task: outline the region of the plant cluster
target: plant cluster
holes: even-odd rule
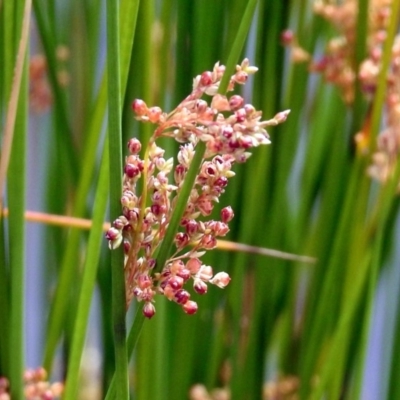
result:
[[[24,374],[24,394],[26,400],[55,400],[60,398],[63,391],[63,384],[59,383],[60,382],[51,383],[47,381],[47,371],[43,368],[40,367],[34,370],[26,370]],[[10,400],[11,398],[9,392],[9,384],[8,379],[4,377],[0,377],[0,400]]]
[[[32,56],[29,62],[29,97],[31,109],[37,113],[46,112],[53,105],[54,100],[49,81],[49,72],[46,57],[42,54],[37,54]],[[68,86],[70,82],[70,75],[65,65],[69,58],[69,49],[65,46],[58,46],[56,50],[56,58],[58,65],[58,69],[56,78],[59,85],[64,88]]]
[[[314,12],[326,20],[338,31],[339,35],[329,40],[323,55],[311,61],[309,65],[310,71],[321,73],[325,81],[333,84],[339,88],[343,99],[349,105],[354,102],[355,96],[356,82],[365,98],[372,101],[377,91],[378,81],[383,63],[382,55],[390,20],[392,0],[372,0],[369,5],[366,58],[358,66],[355,60],[358,5],[357,0],[347,0],[338,4],[325,3],[321,1],[314,2]],[[400,84],[400,35],[397,35],[392,47],[390,63],[386,79],[384,123],[377,141],[377,149],[372,156],[372,163],[368,169],[368,175],[382,182],[386,182],[393,172],[396,165],[400,146],[400,96],[399,92]],[[282,34],[282,42],[292,49],[292,61],[301,62],[312,60],[310,55],[298,45],[295,35],[289,30]],[[370,145],[369,114],[367,120],[361,131],[355,135],[355,140],[360,151],[366,153]]]
[[[276,381],[270,381],[264,384],[262,392],[262,400],[299,400],[299,392],[298,394],[300,383],[298,377],[291,375],[287,376],[281,377]],[[196,384],[191,387],[189,393],[189,400],[230,400],[232,397],[228,385],[220,388],[214,388],[209,391],[203,384]]]
[[[141,159],[140,153],[143,145],[135,137],[128,142],[129,154],[125,161],[121,202],[123,213],[113,223],[106,235],[111,249],[116,249],[122,242],[125,254],[126,301],[128,306],[133,298],[145,302],[142,313],[150,319],[155,313],[154,298],[157,293],[181,305],[186,313],[191,314],[197,312],[197,303],[190,299],[190,293],[183,287],[189,280],[193,280],[193,290],[199,294],[206,294],[208,283],[224,288],[230,281],[229,275],[223,271],[214,275],[212,267],[202,263],[201,257],[206,251],[216,247],[218,238],[226,235],[229,231],[228,222],[235,216],[230,206],[221,209],[220,220],[209,219],[215,204],[224,192],[230,178],[235,175],[231,167],[236,163],[244,163],[249,157],[251,148],[270,143],[266,127],[285,121],[289,111],[285,111],[266,121],[261,120],[262,113],[249,104],[245,104],[244,98],[236,94],[229,97],[217,93],[225,70],[224,66],[216,63],[212,71],[206,71],[194,79],[192,93],[187,97],[170,113],[165,113],[158,107],[148,107],[143,100],[134,100],[132,107],[138,121],[149,122],[157,125]],[[174,240],[175,249],[164,265],[157,265],[157,252],[162,244],[187,172],[200,142],[205,142],[206,150],[203,159]],[[257,68],[251,66],[246,58],[237,68],[229,83],[228,91],[232,91],[236,84],[242,85]],[[164,159],[165,151],[155,143],[160,137],[170,137],[181,143],[175,167],[173,158]],[[137,184],[142,179],[142,194],[137,194]],[[210,104],[201,98],[204,94],[212,97]]]

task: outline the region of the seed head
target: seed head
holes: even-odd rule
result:
[[[131,104],[136,120],[156,124],[154,132],[143,152],[139,139],[133,138],[128,141],[129,154],[126,158],[123,173],[123,192],[121,197],[122,215],[116,219],[106,235],[111,250],[123,244],[125,259],[124,265],[127,307],[133,298],[144,302],[143,313],[148,319],[154,317],[156,296],[161,295],[182,306],[185,313],[194,314],[197,310],[197,303],[191,300],[185,285],[192,279],[194,291],[198,294],[206,294],[208,282],[224,288],[231,278],[225,273],[218,273],[213,277],[213,267],[202,264],[201,258],[207,251],[216,247],[218,237],[224,237],[229,231],[228,223],[233,217],[233,211],[230,206],[223,208],[220,214],[220,221],[211,218],[214,207],[224,192],[229,180],[236,174],[231,170],[235,163],[245,162],[250,155],[251,148],[270,143],[266,127],[284,122],[289,111],[279,113],[271,120],[262,121],[262,113],[250,104],[245,104],[243,98],[236,94],[231,96],[217,93],[225,68],[217,62],[211,71],[205,71],[194,79],[192,92],[173,110],[167,114],[157,106],[148,107],[144,100],[136,100]],[[179,230],[174,233],[174,248],[164,265],[157,265],[156,254],[163,243],[179,195],[199,142],[205,142],[206,150],[180,222]],[[258,68],[250,66],[249,59],[244,59],[229,80],[228,93],[236,87],[246,83],[249,75],[256,72]],[[176,159],[164,159],[165,150],[157,144],[157,138],[173,138],[181,144]],[[205,95],[212,96],[211,101],[201,98]]]

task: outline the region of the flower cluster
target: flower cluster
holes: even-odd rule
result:
[[[45,112],[50,108],[53,102],[53,98],[48,80],[48,65],[45,56],[41,54],[37,54],[30,59],[29,68],[29,78],[30,82],[29,93],[30,104],[33,110],[38,113]],[[65,63],[69,58],[69,49],[64,46],[58,46],[56,50],[56,58],[58,63],[57,78],[58,84],[62,87],[68,86],[70,79],[69,73],[65,67]]]
[[[309,67],[311,71],[321,73],[326,81],[335,85],[339,88],[346,103],[351,104],[354,100],[355,80],[359,78],[364,94],[373,93],[376,79],[376,73],[380,58],[382,45],[386,37],[390,12],[391,0],[371,0],[369,6],[368,35],[367,40],[368,58],[360,67],[360,71],[355,70],[356,29],[358,9],[358,2],[354,0],[346,0],[336,4],[329,3],[319,0],[314,2],[314,13],[325,19],[338,31],[338,35],[330,39],[323,54],[310,62]],[[298,62],[309,61],[311,56],[297,44],[296,37],[292,31],[288,30],[282,33],[282,43],[292,49],[292,59]]]
[[[263,398],[267,400],[295,400],[299,399],[299,395],[300,379],[296,376],[290,375],[280,377],[275,381],[271,381],[267,382],[264,386],[263,393]]]
[[[357,0],[349,0],[337,5],[329,4],[318,1],[314,3],[314,12],[329,22],[340,32],[339,36],[332,38],[328,43],[325,54],[317,60],[312,61],[310,67],[311,71],[321,73],[326,81],[336,85],[340,90],[343,98],[346,103],[351,103],[354,99],[354,85],[356,74],[353,67],[354,63],[355,45],[355,34],[357,14]]]
[[[323,55],[317,60],[310,61],[310,71],[321,73],[326,81],[336,85],[340,90],[345,103],[351,104],[354,100],[355,96],[356,79],[364,96],[371,101],[376,93],[382,62],[382,50],[386,38],[391,12],[392,0],[370,0],[369,5],[367,40],[367,58],[360,64],[359,69],[355,70],[356,29],[358,9],[358,2],[354,0],[346,0],[337,4],[327,3],[317,0],[314,5],[314,11],[333,25],[340,34],[330,40]],[[383,182],[391,175],[396,164],[400,147],[400,97],[399,93],[400,83],[400,35],[397,35],[393,44],[390,65],[387,74],[387,81],[385,97],[385,119],[383,123],[383,128],[378,138],[377,150],[372,157],[372,164],[368,169],[369,175]],[[370,146],[369,123],[370,115],[367,115],[365,126],[356,134],[355,138],[358,150],[362,153],[367,153]],[[285,31],[282,35],[282,42],[291,48],[294,55],[299,53],[297,42],[294,34],[290,31]],[[307,61],[309,57],[297,58],[292,55],[292,59],[299,61]]]
[[[230,178],[234,176],[232,169],[234,162],[245,162],[250,155],[249,148],[270,143],[265,127],[282,123],[290,111],[279,112],[272,120],[262,121],[260,112],[238,95],[227,97],[217,93],[225,68],[217,63],[212,71],[205,72],[194,79],[192,93],[168,114],[157,107],[148,107],[143,100],[134,100],[132,107],[137,119],[144,122],[149,122],[158,125],[141,159],[140,153],[142,145],[135,137],[128,142],[129,155],[125,159],[122,197],[121,201],[123,214],[115,220],[106,235],[111,250],[123,244],[125,255],[126,300],[128,306],[133,298],[144,302],[143,314],[150,319],[155,313],[154,297],[158,293],[179,304],[187,314],[194,314],[197,310],[197,303],[191,300],[190,293],[183,287],[190,279],[193,283],[193,290],[200,295],[206,293],[208,283],[224,288],[231,279],[224,271],[214,275],[212,267],[203,264],[200,259],[205,252],[216,247],[218,238],[226,235],[229,231],[228,222],[234,217],[231,207],[222,208],[219,220],[207,220],[220,196],[224,192]],[[179,194],[196,150],[196,146],[200,141],[205,143],[206,151],[180,223],[180,227],[175,236],[173,253],[164,265],[157,265],[155,254],[164,239]],[[165,159],[163,149],[156,145],[156,140],[161,137],[170,137],[181,143],[175,166],[173,158]],[[236,84],[244,84],[250,74],[258,70],[245,59],[230,80],[228,91],[232,91]],[[144,188],[141,194],[137,194],[137,184],[140,179]],[[210,105],[201,98],[204,94],[212,97]]]
[[[30,84],[29,92],[30,104],[33,110],[38,113],[47,111],[52,104],[53,100],[50,87],[47,78],[47,63],[45,57],[42,55],[36,55],[31,58],[29,66]]]
[[[27,400],[55,400],[60,398],[63,390],[63,385],[58,382],[51,384],[47,381],[47,372],[42,368],[40,367],[34,370],[26,370],[24,374],[24,395]],[[10,400],[11,398],[9,392],[9,383],[8,379],[4,377],[0,377],[0,400]]]
[[[275,381],[266,382],[263,386],[262,394],[260,398],[264,400],[299,400],[299,393],[300,381],[297,376],[289,375],[280,377]],[[189,391],[189,400],[230,400],[232,397],[228,386],[216,388],[209,390],[202,384],[194,384]]]
[[[377,150],[372,156],[372,163],[368,169],[369,175],[378,180],[384,182],[389,178],[394,171],[396,166],[400,150],[400,57],[400,35],[398,35],[395,40],[392,50],[392,56],[391,67],[387,77],[387,82],[385,104],[385,109],[386,113],[383,128],[377,139]],[[361,145],[368,141],[368,132],[360,132],[356,137]],[[376,86],[376,79],[372,84]]]

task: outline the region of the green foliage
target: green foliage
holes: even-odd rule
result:
[[[43,365],[51,374],[60,363],[55,350],[63,348],[62,369],[66,371],[65,399],[75,399],[84,389],[80,383],[91,306],[99,307],[101,316],[102,356],[101,399],[186,399],[193,384],[204,384],[209,392],[216,388],[229,389],[231,399],[273,398],[265,395],[267,384],[291,381],[299,399],[362,399],[363,378],[372,361],[367,353],[378,284],[383,273],[399,264],[391,255],[395,243],[400,165],[396,163],[391,178],[385,183],[376,183],[366,173],[374,151],[383,113],[391,49],[398,26],[397,15],[400,2],[393,2],[387,41],[382,50],[383,70],[379,77],[376,96],[367,101],[356,84],[353,104],[346,105],[339,90],[308,70],[306,63],[292,63],[288,50],[280,44],[281,33],[289,27],[297,32],[297,40],[312,56],[319,57],[328,41],[335,33],[327,22],[313,13],[311,3],[304,0],[266,1],[227,0],[106,1],[107,5],[93,0],[65,1],[60,4],[33,0],[34,27],[29,34],[39,39],[39,45],[27,50],[27,57],[38,51],[45,55],[47,80],[52,97],[44,132],[50,150],[39,155],[26,148],[26,134],[35,111],[28,112],[28,64],[23,70],[6,190],[0,189],[10,215],[0,223],[0,375],[10,378],[13,400],[22,398],[22,377],[24,358],[24,276],[26,268],[41,268],[47,277],[44,293],[49,307],[34,311],[44,337]],[[228,240],[317,258],[316,265],[218,249],[205,255],[205,262],[217,271],[228,271],[233,281],[222,291],[211,286],[204,297],[195,294],[200,310],[192,317],[165,299],[158,300],[156,317],[146,321],[141,312],[143,304],[133,303],[126,315],[121,251],[109,252],[101,223],[119,216],[122,166],[127,138],[136,137],[145,144],[152,130],[134,120],[130,106],[135,97],[170,111],[191,92],[192,79],[219,61],[230,71],[246,57],[260,70],[246,85],[245,100],[262,110],[267,120],[283,109],[292,109],[286,123],[270,129],[272,145],[257,149],[245,165],[235,165],[235,174],[217,208],[231,205],[235,212]],[[39,161],[46,172],[41,212],[92,219],[89,236],[77,227],[46,227],[42,250],[44,263],[38,264],[23,258],[30,239],[25,238],[26,179],[28,154]],[[0,101],[2,126],[6,125],[15,64],[23,22],[22,1],[0,1],[0,59]],[[386,347],[385,374],[376,365],[383,400],[399,397],[400,314],[398,292],[393,293],[393,330],[380,339]],[[205,148],[200,145],[157,260],[166,260]],[[357,69],[366,56],[368,2],[361,2],[355,29],[357,37],[353,63]],[[365,153],[355,148],[354,135],[361,130],[370,132]],[[170,156],[177,150],[177,144],[161,141]],[[70,50],[67,61],[56,56],[62,45]],[[69,73],[69,82],[62,84],[59,73]],[[93,302],[95,288],[99,289],[100,301]],[[225,79],[221,84],[221,93],[228,83]]]

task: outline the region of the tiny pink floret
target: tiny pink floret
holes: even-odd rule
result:
[[[221,288],[225,288],[229,283],[231,279],[229,275],[227,273],[223,272],[218,272],[210,281],[210,283],[215,285]]]

